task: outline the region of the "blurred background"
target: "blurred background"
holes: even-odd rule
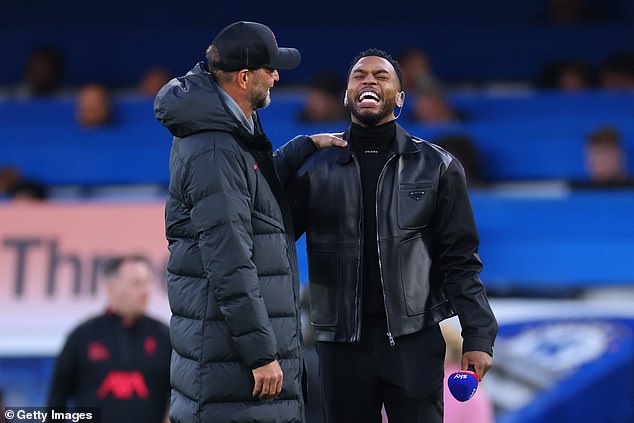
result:
[[[163,208],[168,178],[170,135],[153,117],[152,100],[163,83],[192,69],[219,30],[237,20],[255,20],[271,26],[281,46],[298,47],[304,56],[299,69],[285,72],[271,94],[272,104],[261,113],[265,130],[276,147],[298,134],[343,131],[350,123],[341,106],[349,64],[359,51],[376,46],[398,58],[405,77],[406,102],[398,122],[413,134],[440,145],[458,157],[466,168],[472,201],[481,237],[482,276],[500,324],[494,367],[482,385],[500,423],[545,422],[634,422],[634,220],[634,3],[630,0],[468,0],[377,2],[308,1],[303,3],[265,3],[248,0],[236,5],[194,1],[183,3],[112,0],[108,2],[32,1],[3,2],[0,17],[0,287],[0,402],[12,406],[39,406],[44,404],[54,360],[70,330],[87,317],[104,312],[105,296],[98,272],[101,262],[114,255],[139,251],[150,258],[157,274],[148,313],[167,322],[170,316],[163,276],[168,253],[164,236]],[[309,423],[319,423],[318,395],[309,407]],[[305,248],[300,240],[301,281],[307,283]],[[310,330],[305,327],[310,358]]]

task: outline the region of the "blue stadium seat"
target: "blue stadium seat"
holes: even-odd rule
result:
[[[634,95],[589,92],[573,96],[553,93],[531,95],[526,98],[465,95],[453,96],[458,104],[467,109],[472,118],[464,122],[450,125],[426,125],[413,123],[401,118],[400,122],[413,134],[433,142],[441,135],[460,133],[471,135],[483,156],[483,177],[490,181],[565,179],[583,180],[585,176],[583,149],[588,133],[600,125],[611,124],[622,132],[630,169],[634,169]],[[22,168],[26,176],[51,184],[130,184],[149,183],[166,184],[171,135],[154,119],[151,99],[124,95],[114,102],[116,122],[103,130],[87,130],[77,127],[74,121],[74,102],[70,99],[27,101],[5,101],[0,104],[0,124],[2,128],[0,166],[13,163]],[[298,134],[344,131],[349,125],[345,123],[301,125],[297,120],[303,98],[301,94],[274,93],[274,100],[270,107],[261,112],[264,128],[276,148]]]

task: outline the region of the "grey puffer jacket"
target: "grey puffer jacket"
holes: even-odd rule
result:
[[[250,135],[229,111],[218,92],[218,87],[201,63],[185,76],[173,79],[158,93],[154,106],[156,118],[174,134],[170,160],[170,182],[166,210],[166,230],[170,253],[168,268],[168,293],[172,315],[170,327],[172,344],[170,420],[174,423],[303,422],[303,398],[304,372],[298,303],[299,289],[296,255],[290,214],[273,162],[270,146],[255,115],[256,135]],[[275,401],[260,401],[252,397],[253,379],[251,369],[278,359],[284,374],[282,394]],[[277,157],[282,175],[287,174],[315,149],[310,142],[297,144],[290,154]]]

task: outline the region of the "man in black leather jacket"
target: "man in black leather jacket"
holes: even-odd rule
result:
[[[473,366],[481,378],[492,365],[492,353],[497,325],[479,276],[482,266],[478,253],[479,241],[461,164],[451,155],[437,146],[410,135],[395,122],[394,109],[403,105],[402,79],[398,65],[386,52],[368,49],[356,58],[349,72],[345,103],[351,113],[352,125],[344,135],[349,148],[320,150],[305,161],[287,188],[297,233],[306,232],[310,285],[311,321],[318,343],[324,412],[327,422],[380,422],[380,409],[383,404],[391,422],[441,422],[443,415],[443,362],[445,345],[438,326],[440,321],[457,314],[461,323],[464,341],[462,369]]]

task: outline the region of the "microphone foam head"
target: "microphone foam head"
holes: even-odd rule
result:
[[[468,400],[473,397],[478,387],[479,381],[478,374],[472,371],[467,370],[463,371],[459,371],[451,374],[448,378],[448,386],[451,393],[456,400],[463,402]]]

